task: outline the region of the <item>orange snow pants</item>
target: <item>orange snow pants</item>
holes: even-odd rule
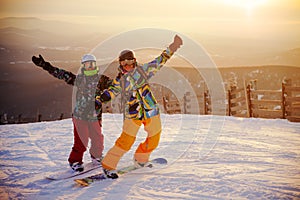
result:
[[[106,155],[102,161],[103,168],[110,170],[115,170],[119,161],[124,154],[129,151],[132,145],[134,144],[138,130],[143,123],[144,129],[147,133],[147,137],[145,141],[139,145],[135,152],[134,157],[138,162],[143,163],[148,162],[151,153],[158,145],[160,139],[161,129],[161,123],[160,116],[159,115],[146,119],[141,120],[131,119],[125,119],[123,125],[123,129],[120,137],[116,141],[114,146],[108,151]]]

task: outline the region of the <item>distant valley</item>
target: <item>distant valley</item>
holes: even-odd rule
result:
[[[37,67],[31,61],[31,56],[41,54],[55,66],[69,70],[76,74],[80,66],[80,59],[82,55],[89,52],[98,44],[109,37],[109,34],[98,30],[88,32],[84,31],[74,24],[68,24],[61,22],[45,21],[34,18],[5,18],[0,20],[0,90],[1,94],[0,107],[0,113],[2,117],[5,112],[9,118],[17,119],[20,114],[25,118],[34,118],[39,114],[43,115],[42,119],[49,120],[58,119],[63,112],[65,118],[71,117],[72,108],[72,87],[59,80],[54,79],[48,73]],[[243,86],[245,80],[258,79],[258,84],[265,89],[279,89],[282,78],[290,78],[295,81],[295,85],[300,79],[300,48],[296,47],[288,49],[279,49],[267,51],[255,50],[254,46],[249,44],[249,53],[245,53],[248,47],[234,43],[232,47],[229,41],[217,43],[211,36],[204,40],[204,45],[206,50],[219,69],[225,83],[235,80],[239,86]],[[191,84],[196,86],[204,82],[201,76],[194,77],[192,68],[171,62],[173,68],[179,71]],[[109,68],[105,73],[110,76],[114,77],[116,72],[114,68]],[[264,45],[263,42],[258,45]],[[245,49],[240,52],[239,49]]]

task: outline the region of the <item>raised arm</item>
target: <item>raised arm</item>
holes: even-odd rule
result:
[[[147,74],[147,78],[149,78],[153,76],[167,61],[167,60],[171,58],[171,57],[183,43],[181,38],[177,35],[175,35],[173,42],[170,44],[168,48],[161,53],[161,55],[156,58],[152,61],[143,65],[142,68],[145,72]]]
[[[50,63],[45,61],[43,57],[40,54],[39,57],[33,56],[32,55],[32,60],[35,65],[39,67],[41,67],[45,70],[49,72],[52,76],[56,77],[56,78],[64,80],[67,84],[74,85],[76,77],[73,73],[62,69],[60,69],[51,65]]]

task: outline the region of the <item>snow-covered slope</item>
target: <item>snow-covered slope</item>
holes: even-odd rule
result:
[[[169,165],[161,169],[142,169],[136,172],[122,176],[116,180],[108,180],[96,183],[84,188],[78,186],[72,179],[61,181],[50,181],[43,178],[49,173],[68,168],[67,159],[73,143],[72,124],[70,119],[52,122],[0,126],[1,147],[0,152],[1,166],[0,181],[0,199],[300,199],[300,124],[291,123],[286,120],[251,119],[215,116],[185,115],[162,115],[163,131],[160,144],[156,151],[152,154],[152,158],[157,157],[163,157],[169,160]],[[118,114],[104,114],[103,127],[105,138],[105,152],[112,146],[115,140],[119,136],[122,125],[122,116]],[[145,137],[145,133],[142,128],[133,147],[120,161],[119,168],[131,163],[134,149]],[[85,162],[90,159],[87,152],[84,158]]]

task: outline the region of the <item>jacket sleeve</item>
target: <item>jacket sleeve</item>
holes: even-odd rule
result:
[[[74,85],[74,84],[76,77],[73,73],[66,71],[62,69],[60,69],[51,65],[50,62],[45,61],[41,54],[39,57],[33,56],[32,57],[32,62],[37,66],[42,68],[46,71],[47,71],[53,76],[59,79],[62,79],[69,84]]]
[[[169,59],[170,59],[173,54],[173,52],[168,48],[161,53],[161,55],[156,58],[152,61],[143,65],[142,68],[146,74],[147,76],[147,78],[151,78],[156,72],[160,70],[167,61]]]
[[[64,80],[67,84],[74,85],[76,77],[76,75],[75,75],[71,72],[67,71],[63,69],[60,69],[56,67],[51,66],[47,71],[50,73],[48,74],[50,74],[56,78]]]

